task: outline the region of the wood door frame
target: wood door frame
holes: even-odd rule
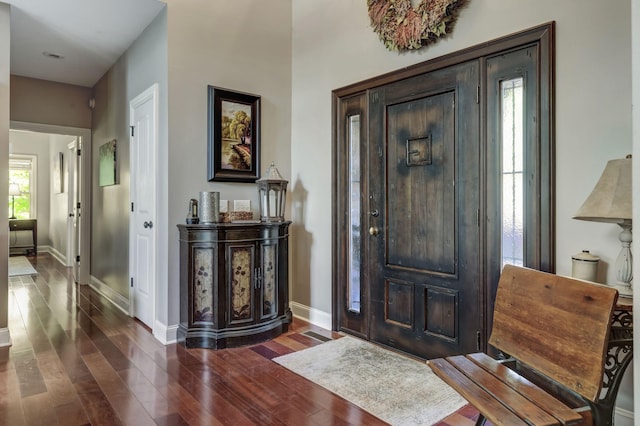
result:
[[[362,302],[359,312],[355,313],[341,307],[339,294],[340,288],[335,283],[344,282],[349,279],[348,264],[349,253],[345,252],[351,247],[348,237],[351,224],[347,221],[333,221],[333,254],[332,281],[334,285],[333,289],[332,326],[334,330],[338,330],[338,323],[350,323],[346,328],[350,333],[365,339],[369,339],[369,326],[368,315],[370,308],[369,302],[369,287],[361,288],[360,297]],[[360,115],[360,141],[361,156],[367,152],[367,146],[361,142],[368,140],[368,105],[366,92],[359,92],[346,97],[334,100],[334,121],[340,122],[340,117],[347,115],[351,116]],[[336,130],[341,126],[334,126],[334,138],[335,142],[332,147],[333,151],[334,189],[332,193],[332,204],[335,211],[348,211],[350,205],[337,194],[348,192],[347,182],[341,182],[335,176],[335,170],[348,170],[348,164],[342,164],[342,160],[349,158],[349,147],[347,143],[341,143],[348,139],[347,129]],[[361,173],[364,182],[368,182],[367,176],[369,172],[366,164],[361,164]],[[368,244],[361,244],[361,252],[363,258],[369,257]],[[361,282],[367,279],[367,273],[365,270],[361,275]],[[342,152],[338,152],[341,148]]]
[[[342,242],[340,233],[344,226],[341,222],[344,206],[341,199],[344,195],[339,192],[343,185],[340,173],[344,166],[340,157],[341,125],[343,121],[341,116],[342,100],[349,97],[364,93],[367,98],[371,89],[436,70],[477,59],[481,60],[481,85],[478,90],[480,109],[481,158],[486,159],[487,143],[486,72],[484,66],[485,58],[491,56],[515,50],[531,44],[537,44],[540,75],[539,116],[538,128],[540,145],[547,151],[538,171],[541,182],[549,188],[547,196],[538,203],[538,220],[541,225],[539,243],[544,246],[539,252],[539,265],[533,265],[555,273],[555,169],[554,165],[555,127],[555,22],[549,22],[535,27],[455,52],[421,63],[375,77],[337,89],[332,92],[332,257],[332,328],[337,331],[340,326],[340,319],[338,314],[341,310],[340,285],[346,274],[340,270],[345,267],[344,253],[340,249]],[[491,313],[487,311],[490,294],[495,293],[494,287],[498,285],[489,280],[491,272],[485,262],[480,262],[480,275],[483,279],[482,288],[483,324],[482,343],[485,350],[491,321]],[[486,253],[487,235],[486,219],[480,228],[481,253]],[[482,194],[487,192],[486,169],[486,160],[480,163],[481,187]],[[480,208],[482,214],[487,212],[486,196],[482,196]]]

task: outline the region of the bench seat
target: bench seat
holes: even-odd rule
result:
[[[506,366],[500,361],[494,359],[483,353],[470,354],[429,360],[428,364],[436,374],[451,386],[482,413],[496,426],[503,425],[571,425],[583,423],[585,414],[588,418],[588,405],[574,409],[570,407]]]
[[[464,397],[480,412],[479,425],[487,418],[495,425],[563,425],[584,424],[611,425],[611,421],[602,410],[598,410],[611,329],[611,319],[618,295],[614,288],[511,265],[505,265],[499,281],[493,314],[493,324],[489,344],[510,361],[510,366],[483,353],[460,355],[430,360],[428,364],[435,373]]]

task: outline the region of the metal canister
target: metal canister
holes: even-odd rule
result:
[[[199,195],[199,203],[198,203],[200,223],[207,224],[218,222],[219,220],[220,192],[200,192]]]
[[[597,280],[597,269],[600,258],[592,254],[587,250],[583,250],[582,252],[572,256],[572,277],[594,282]]]

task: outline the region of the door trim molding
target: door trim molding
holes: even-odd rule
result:
[[[90,280],[91,246],[90,234],[92,213],[91,209],[92,171],[92,134],[91,129],[38,123],[15,121],[10,121],[10,129],[15,130],[22,130],[43,133],[76,136],[82,138],[82,153],[81,157],[82,167],[80,178],[82,182],[81,185],[82,213],[80,219],[81,233],[80,246],[81,260],[79,269],[78,280],[79,284],[89,284]]]
[[[554,45],[554,31],[555,23],[551,21],[537,26],[483,43],[479,44],[397,70],[393,71],[333,90],[334,98],[341,98],[359,93],[377,87],[461,63],[466,62],[517,48],[532,43],[540,43],[542,39],[544,44]],[[551,63],[542,65],[550,67]]]

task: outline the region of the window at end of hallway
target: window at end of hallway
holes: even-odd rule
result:
[[[36,182],[35,176],[36,172],[36,157],[24,155],[11,155],[9,162],[9,191],[8,208],[9,218],[14,219],[28,219],[35,218]]]

